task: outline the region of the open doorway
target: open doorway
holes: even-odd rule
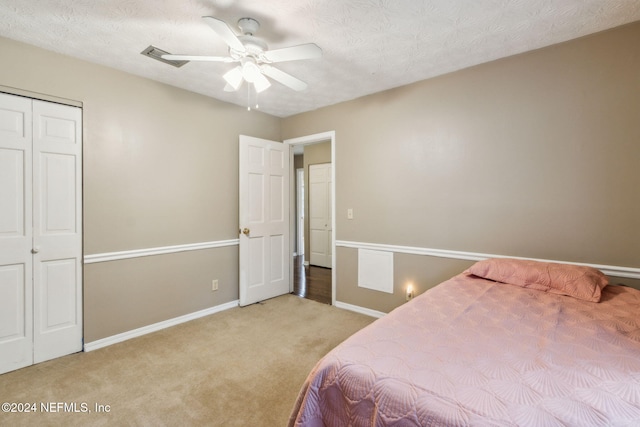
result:
[[[297,249],[292,252],[293,259],[290,275],[291,291],[299,295],[322,302],[330,304],[335,304],[335,196],[335,131],[322,133],[283,141],[290,145],[291,167],[290,174],[291,178],[291,191],[290,218],[296,218],[291,223],[291,247]],[[326,259],[322,267],[309,263],[314,236],[310,236],[310,211],[309,207],[311,186],[309,179],[309,172],[311,165],[326,164],[330,166],[326,171],[327,175],[326,186],[328,212],[323,223],[327,228],[322,238],[326,239]],[[305,188],[302,196],[304,208],[300,208],[300,197],[299,193],[301,188]],[[303,170],[303,184],[299,184],[299,176],[298,168]]]

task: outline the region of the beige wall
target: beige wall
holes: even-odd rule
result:
[[[238,214],[238,134],[281,140],[280,119],[257,112],[248,113],[245,109],[108,68],[77,60],[6,39],[0,38],[0,51],[5,59],[0,69],[0,85],[83,102],[84,143],[84,254],[91,254],[232,239],[237,238]],[[85,343],[238,299],[237,246],[223,248],[85,265],[84,300],[85,322]],[[219,279],[220,290],[214,293],[211,289],[211,279]]]
[[[640,267],[640,169],[637,164],[640,157],[640,86],[637,74],[640,67],[640,22],[621,28],[544,49],[500,60],[414,84],[282,120],[284,139],[331,130],[336,130],[336,216],[338,240],[444,249],[634,267]],[[337,253],[337,300],[384,311],[403,302],[402,290],[390,295],[356,287],[357,261],[356,249],[340,248]],[[450,275],[450,261],[395,255],[396,278],[423,270],[422,263],[429,263],[432,279],[421,290]],[[347,208],[354,208],[354,220],[346,220]]]

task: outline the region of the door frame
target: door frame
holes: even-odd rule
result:
[[[336,304],[336,248],[335,244],[336,240],[336,212],[335,195],[336,181],[335,177],[336,165],[336,156],[335,143],[336,141],[335,130],[294,138],[286,139],[283,142],[289,146],[290,164],[289,170],[290,178],[290,200],[295,200],[294,196],[296,191],[294,181],[291,177],[295,176],[295,172],[293,159],[294,153],[294,146],[309,145],[330,140],[331,144],[331,162],[332,166],[331,177],[332,181],[331,186],[332,222],[332,245],[331,265],[332,287],[331,291],[332,295],[332,305]],[[290,247],[293,247],[295,236],[295,225],[296,221],[290,221]],[[294,263],[290,263],[290,291],[293,292],[294,276]],[[290,203],[290,218],[296,218],[296,211],[294,203]]]

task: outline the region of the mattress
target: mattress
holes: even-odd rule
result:
[[[468,274],[460,274],[422,294],[352,336],[320,360],[304,383],[289,422],[290,426],[463,426],[471,425],[512,426],[640,426],[640,291],[622,286],[605,286],[597,303],[485,279]]]

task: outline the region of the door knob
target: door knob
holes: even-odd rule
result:
[[[245,227],[242,231],[242,233],[248,236],[250,232],[250,229],[246,228]]]
[[[39,247],[35,246],[37,247],[33,247],[31,250],[31,253],[34,254],[40,253],[39,252]]]

